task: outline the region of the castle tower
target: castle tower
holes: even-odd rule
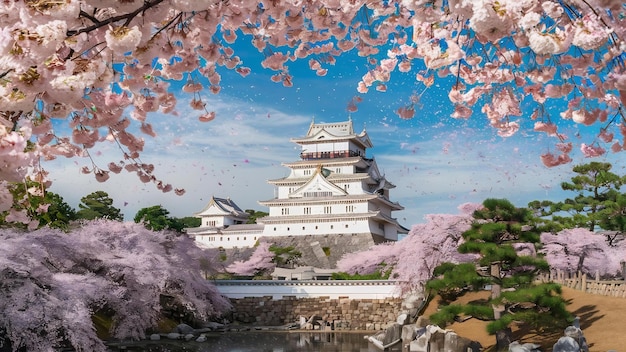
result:
[[[373,236],[376,241],[397,240],[399,234],[407,234],[408,230],[399,224],[391,212],[404,209],[400,204],[390,201],[390,190],[396,187],[381,174],[374,159],[366,157],[366,151],[373,146],[365,130],[358,134],[354,133],[352,120],[342,122],[317,124],[312,122],[306,135],[300,138],[292,138],[291,142],[301,145],[300,160],[281,164],[291,170],[287,177],[267,181],[275,187],[275,199],[258,202],[269,208],[269,215],[256,221],[264,225],[263,236],[290,236],[348,234],[368,234]]]

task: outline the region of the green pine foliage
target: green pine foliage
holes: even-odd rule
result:
[[[623,215],[626,210],[626,202],[624,194],[620,192],[620,187],[626,184],[626,176],[616,174],[611,171],[612,167],[611,163],[597,162],[592,162],[574,166],[572,170],[576,175],[572,177],[570,181],[561,183],[561,189],[573,193],[573,197],[557,202],[536,200],[529,203],[528,207],[534,210],[536,216],[540,216],[547,222],[552,222],[561,227],[554,232],[566,228],[586,228],[593,232],[599,227],[605,230],[625,231],[626,227]]]
[[[505,199],[486,199],[483,204],[484,208],[474,213],[476,220],[470,229],[463,234],[464,242],[458,248],[460,253],[477,254],[476,262],[459,264],[445,263],[434,270],[434,279],[426,283],[426,288],[435,292],[442,298],[440,310],[429,318],[433,323],[444,326],[452,322],[460,316],[472,316],[479,319],[489,320],[488,333],[495,334],[499,331],[506,331],[514,324],[525,324],[529,327],[537,330],[554,328],[561,329],[571,322],[571,316],[565,308],[565,302],[561,296],[560,286],[551,283],[543,284],[537,282],[536,278],[539,273],[549,270],[549,264],[541,257],[529,255],[519,255],[515,248],[517,243],[539,247],[539,233],[544,230],[542,222],[535,219],[529,209],[517,208]],[[491,289],[489,298],[475,301],[462,305],[452,303],[459,297],[470,291],[477,291]]]

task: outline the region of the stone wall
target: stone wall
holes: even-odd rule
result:
[[[381,243],[383,239],[370,234],[337,234],[333,235],[318,235],[261,237],[258,241],[265,242],[269,242],[281,247],[287,247],[292,246],[297,250],[301,252],[302,256],[300,265],[304,265],[328,269],[336,267],[337,261],[341,259],[344,254],[367,250],[375,244]]]
[[[322,325],[331,326],[336,330],[382,330],[395,323],[401,309],[402,303],[402,298],[370,299],[355,300],[343,297],[334,300],[327,297],[309,298],[298,298],[290,296],[277,300],[272,300],[271,296],[264,297],[248,297],[240,299],[231,299],[233,310],[229,318],[234,322],[259,326],[279,326],[299,322],[301,316],[308,320],[315,315],[322,321]]]

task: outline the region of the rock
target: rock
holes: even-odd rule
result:
[[[419,316],[416,321],[415,325],[419,328],[428,326],[429,324],[430,326],[430,322],[428,318],[423,316]]]
[[[423,294],[419,293],[414,293],[410,294],[405,298],[403,302],[403,306],[407,309],[414,309],[419,308],[423,305],[424,298]]]
[[[405,344],[409,344],[408,343],[416,338],[417,334],[418,327],[415,325],[404,325],[402,328],[401,338],[404,343]]]
[[[160,335],[158,334],[151,334],[149,338],[152,341],[156,341],[160,340]]]
[[[431,325],[429,328],[430,337],[429,342],[429,351],[444,351],[446,331],[435,325]]]
[[[400,340],[401,338],[402,325],[395,323],[391,325],[385,330],[384,336],[382,340],[383,345],[387,346],[388,345],[392,344]]]
[[[206,342],[207,340],[206,335],[202,334],[194,341],[199,342]]]
[[[429,352],[428,348],[429,344],[429,338],[430,336],[424,331],[425,333],[420,335],[414,340],[410,342],[409,347],[409,351],[412,352]]]
[[[398,324],[403,325],[407,324],[408,320],[408,315],[404,313],[402,314],[401,314],[397,317],[396,322]]]
[[[578,352],[580,351],[580,347],[577,341],[573,338],[569,336],[562,336],[553,346],[553,352]]]
[[[529,343],[520,344],[518,341],[514,341],[509,344],[509,352],[539,352],[541,347],[539,344]]]
[[[192,334],[188,334],[184,335],[185,342],[186,341],[192,341],[190,340],[194,339],[195,336]]]
[[[415,330],[416,338],[409,343],[409,352],[427,352],[436,351],[459,352],[476,352],[480,351],[482,347],[478,342],[459,336],[454,331],[445,330],[435,325],[429,325],[423,328],[418,328]]]
[[[216,322],[207,322],[207,323],[203,325],[203,326],[212,330],[213,331],[224,328],[224,324],[223,324]]]
[[[171,333],[167,334],[167,338],[169,339],[176,340],[181,339],[181,334],[173,332],[174,333]]]
[[[172,332],[178,333],[184,335],[188,334],[192,334],[194,332],[194,328],[186,324],[179,324]]]

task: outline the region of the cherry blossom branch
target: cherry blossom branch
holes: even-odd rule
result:
[[[93,31],[109,24],[117,22],[122,20],[126,20],[126,24],[140,13],[157,5],[165,0],[157,0],[149,1],[145,0],[144,5],[133,11],[128,13],[116,16],[111,17],[103,21],[99,21],[91,26],[82,28],[78,30],[67,30],[67,36],[69,37],[77,35],[83,33],[87,33]]]

